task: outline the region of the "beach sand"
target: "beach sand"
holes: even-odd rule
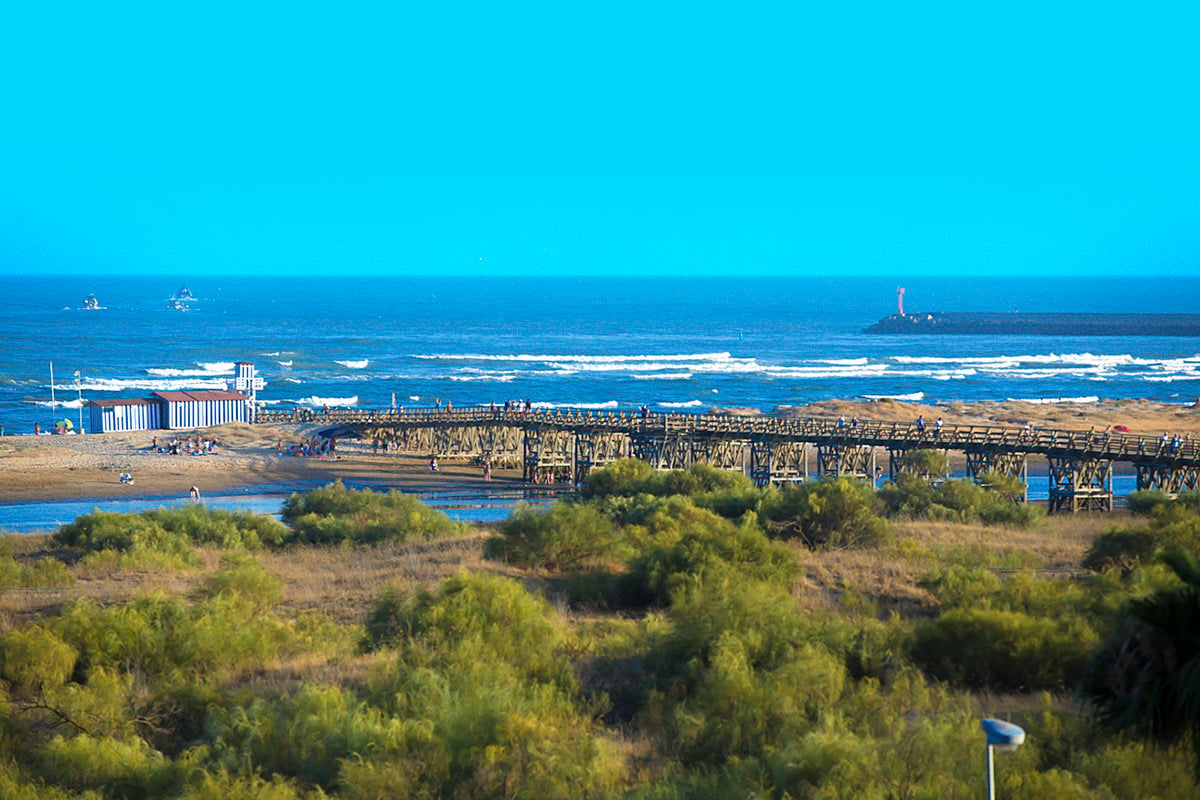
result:
[[[431,474],[426,457],[395,454],[372,454],[369,444],[340,439],[337,460],[279,455],[276,451],[277,442],[300,443],[321,426],[228,424],[199,432],[220,442],[215,454],[199,456],[159,454],[150,446],[156,434],[161,444],[173,436],[186,437],[191,431],[147,431],[98,434],[6,437],[0,439],[0,503],[60,499],[187,498],[193,484],[203,496],[241,492],[250,488],[256,493],[276,493],[309,489],[341,479],[349,485],[417,492],[442,490],[469,491],[521,486],[519,470],[495,469],[492,480],[484,483],[480,467],[439,459],[439,471]],[[133,485],[119,483],[122,471],[133,475]]]
[[[492,482],[484,483],[479,466],[441,458],[439,473],[431,473],[423,456],[372,453],[369,444],[352,440],[340,440],[338,460],[277,455],[276,442],[299,443],[321,426],[315,425],[257,425],[231,424],[200,432],[221,442],[217,454],[201,456],[158,454],[150,447],[153,435],[161,441],[193,432],[148,431],[81,435],[0,437],[0,503],[61,499],[150,498],[186,498],[193,484],[203,496],[238,492],[277,493],[308,489],[340,479],[349,485],[417,492],[450,490],[468,492],[520,487],[519,470],[495,469]],[[910,422],[922,413],[929,424],[941,415],[946,425],[990,425],[1020,427],[1028,422],[1043,428],[1086,430],[1089,426],[1126,425],[1135,433],[1157,436],[1163,432],[1200,437],[1200,408],[1141,401],[1103,401],[1099,403],[1032,404],[1019,402],[931,405],[892,401],[831,401],[776,411],[799,416]],[[119,483],[122,471],[133,475],[133,485]]]

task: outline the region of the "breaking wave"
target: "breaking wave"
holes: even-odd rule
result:
[[[369,359],[363,359],[361,360],[335,360],[335,363],[350,369],[365,369],[369,363]]]
[[[301,398],[293,402],[299,405],[314,406],[330,406],[339,407],[356,405],[358,402],[358,396],[344,397],[321,397],[313,395],[309,397]]]

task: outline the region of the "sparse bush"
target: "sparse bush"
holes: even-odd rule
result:
[[[260,612],[270,608],[279,602],[282,596],[282,582],[264,569],[260,562],[248,555],[227,555],[222,558],[222,568],[203,582],[197,592],[197,597],[204,599],[213,599],[223,595],[238,598],[245,601]]]
[[[193,505],[176,508],[161,508],[133,514],[94,511],[61,528],[53,537],[56,543],[89,551],[152,552],[180,555],[186,555],[195,543],[227,548],[259,549],[265,546],[277,546],[287,538],[288,530],[272,517],[248,512],[232,512]]]
[[[9,630],[0,635],[0,676],[17,688],[41,690],[63,684],[73,673],[78,654],[76,650],[47,628],[36,625],[28,628]]]
[[[794,553],[786,546],[770,541],[758,526],[752,513],[737,525],[706,511],[698,510],[698,515],[708,516],[698,524],[689,524],[676,538],[670,537],[660,544],[656,544],[632,560],[629,573],[621,580],[623,597],[634,602],[665,604],[680,584],[702,580],[711,573],[728,572],[753,580],[785,586],[799,574],[800,568]]]
[[[987,688],[1005,691],[1021,691],[1041,689],[1061,689],[1073,684],[1081,675],[1099,638],[1089,626],[1078,620],[1065,624],[1050,619],[1036,619],[1022,613],[987,609],[958,609],[947,612],[937,619],[919,625],[915,632],[912,657],[935,677],[958,686],[976,689]]]
[[[293,529],[298,541],[311,544],[367,543],[427,541],[459,534],[466,527],[420,502],[417,498],[394,490],[385,494],[366,490],[349,490],[339,481],[304,494],[293,493],[283,505],[282,517]]]
[[[108,797],[135,800],[164,796],[178,784],[180,776],[171,763],[141,739],[115,740],[110,738],[80,735],[72,738],[57,737],[39,751],[39,770],[45,778],[64,788],[74,791],[96,790]]]
[[[585,504],[558,502],[545,509],[519,503],[508,520],[501,524],[499,537],[489,540],[485,546],[485,558],[503,560],[530,568],[555,570],[574,569],[613,556],[618,550],[620,539],[611,521],[592,506]]]
[[[1137,515],[1148,515],[1157,507],[1171,503],[1171,496],[1162,490],[1139,490],[1129,494],[1126,498],[1127,507],[1130,512]]]
[[[573,682],[556,653],[563,640],[563,623],[557,612],[542,597],[533,595],[515,580],[478,573],[463,573],[444,581],[435,592],[423,590],[414,594],[394,589],[385,590],[374,602],[366,623],[367,644],[372,647],[390,646],[411,647],[434,653],[446,653],[460,646],[478,646],[487,651],[487,659],[517,665],[536,680]]]
[[[1111,567],[1119,569],[1126,576],[1136,564],[1151,556],[1156,548],[1156,537],[1148,528],[1132,529],[1114,526],[1097,537],[1089,547],[1082,560],[1081,567],[1098,572]]]
[[[1028,527],[1037,523],[1046,515],[1041,507],[1016,501],[1024,498],[1024,488],[1019,480],[996,473],[989,473],[983,477],[989,489],[966,480],[945,480],[935,486],[915,475],[902,474],[878,492],[889,516],[968,522],[979,521],[985,524],[1002,524],[1017,527]]]
[[[778,536],[799,538],[810,549],[845,548],[872,548],[886,543],[890,536],[889,525],[875,513],[880,509],[869,485],[849,478],[821,480],[785,487],[777,493],[764,497],[762,514],[770,523],[767,530]]]

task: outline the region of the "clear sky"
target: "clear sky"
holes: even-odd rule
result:
[[[1200,70],[1195,41],[1200,8],[1196,3],[672,3],[553,3],[221,4],[7,3],[0,24],[0,273],[333,274],[679,274],[849,275],[1200,274]]]

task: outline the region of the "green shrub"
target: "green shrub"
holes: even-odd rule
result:
[[[989,473],[982,477],[989,489],[966,480],[946,480],[935,486],[915,475],[902,474],[880,491],[879,496],[889,516],[997,524],[1026,527],[1036,524],[1046,515],[1043,508],[1032,504],[1016,502],[1024,497],[1024,487],[1018,479],[996,473]]]
[[[190,550],[189,544],[184,537],[169,533],[157,522],[141,514],[125,514],[95,510],[89,514],[78,517],[75,521],[62,527],[53,537],[56,544],[92,551],[112,550],[121,552],[146,551],[176,554],[183,554]]]
[[[626,602],[665,604],[680,585],[702,579],[711,573],[728,572],[748,579],[785,586],[799,574],[800,568],[794,552],[782,544],[771,542],[757,525],[753,514],[749,514],[739,525],[709,512],[698,509],[687,526],[675,537],[658,537],[666,541],[652,545],[643,553],[632,560],[629,573],[620,581],[622,597]]]
[[[315,793],[302,793],[290,782],[278,775],[268,780],[256,775],[234,775],[225,770],[214,773],[206,773],[200,776],[194,784],[184,790],[175,800],[306,800],[322,800],[323,796]]]
[[[1081,562],[1083,568],[1099,572],[1105,569],[1115,567],[1127,575],[1136,564],[1151,556],[1157,548],[1156,536],[1147,528],[1131,529],[1114,526],[1098,536],[1089,547]]]
[[[264,611],[276,605],[282,599],[282,582],[276,577],[267,572],[260,562],[248,555],[235,554],[223,556],[221,564],[221,569],[203,582],[195,594],[200,599],[213,599],[224,595],[239,598],[247,602],[258,611]]]
[[[278,546],[288,537],[288,530],[272,517],[248,512],[231,512],[194,505],[175,508],[161,508],[133,514],[94,511],[61,528],[54,536],[55,543],[91,551],[113,550],[123,552],[155,552],[185,555],[193,544],[213,545],[224,548],[260,549],[264,546]]]
[[[41,557],[32,565],[21,564],[10,555],[0,555],[0,589],[24,587],[54,587],[69,586],[75,582],[75,577],[63,562],[53,557]]]
[[[911,656],[935,677],[966,688],[1017,691],[1044,689],[1062,689],[1072,684],[1081,676],[1099,637],[1081,620],[1065,624],[1050,619],[1036,619],[1022,613],[988,609],[955,609],[916,628]]]
[[[1127,507],[1131,513],[1139,515],[1149,515],[1156,507],[1169,504],[1171,500],[1171,496],[1162,490],[1138,490],[1128,495],[1126,499]]]
[[[557,502],[545,509],[522,503],[517,506],[510,517],[501,524],[499,537],[489,540],[485,546],[485,558],[505,560],[528,568],[558,570],[578,568],[616,555],[620,544],[620,539],[611,521],[593,506],[575,503]]]
[[[178,785],[180,776],[171,763],[141,739],[115,740],[110,738],[81,735],[71,738],[56,737],[38,753],[38,766],[42,776],[59,786],[74,791],[96,790],[109,797],[131,800],[165,796]]]
[[[452,654],[460,647],[475,647],[486,653],[487,660],[516,665],[533,680],[561,682],[573,686],[574,678],[556,653],[563,643],[564,631],[561,617],[544,599],[529,592],[518,581],[480,573],[463,573],[444,581],[435,592],[422,590],[414,594],[394,589],[385,590],[373,603],[366,624],[367,645],[371,647],[394,646],[405,647],[431,654],[435,659]]]
[[[312,544],[362,543],[427,541],[459,534],[465,530],[465,526],[420,502],[417,498],[393,490],[385,494],[366,490],[357,491],[348,489],[339,481],[304,494],[293,493],[283,505],[282,517],[293,529],[299,541]]]
[[[0,675],[14,687],[40,690],[65,683],[73,673],[78,655],[77,651],[53,632],[45,627],[35,625],[29,628],[9,630],[0,635]]]
[[[580,489],[581,496],[586,499],[616,495],[632,495],[642,493],[647,493],[646,486],[654,474],[652,466],[644,461],[630,458],[616,461],[601,468],[588,473]]]
[[[890,538],[890,530],[886,522],[877,515],[878,505],[871,487],[863,482],[846,478],[820,480],[786,487],[776,494],[764,496],[763,515],[770,522],[769,530],[776,535],[799,538],[810,549],[849,548],[872,548],[883,544]]]
[[[79,668],[84,674],[92,668],[99,667],[123,672],[134,671],[152,680],[182,672],[199,679],[206,674],[222,672],[248,664],[259,663],[281,652],[293,638],[292,628],[280,619],[259,617],[251,604],[238,597],[221,596],[189,606],[182,598],[154,595],[135,599],[125,604],[101,608],[88,600],[75,603],[59,617],[49,621],[49,627],[79,653]]]
[[[237,770],[248,762],[263,776],[286,776],[328,789],[335,787],[342,760],[355,756],[380,755],[403,751],[407,725],[356,699],[346,690],[330,686],[305,686],[295,694],[277,699],[257,698],[244,708],[233,708],[215,715],[206,734],[217,760],[230,770]]]
[[[683,470],[654,471],[648,463],[634,459],[623,459],[588,473],[581,488],[581,496],[586,499],[614,496],[632,496],[643,494],[661,497],[670,496],[698,497],[702,495],[725,496],[738,495],[755,489],[745,474],[719,469],[703,462],[698,462]]]
[[[906,474],[911,474],[926,481],[943,479],[949,474],[949,463],[947,454],[944,450],[928,449],[917,449],[906,452],[900,459],[901,465]]]

